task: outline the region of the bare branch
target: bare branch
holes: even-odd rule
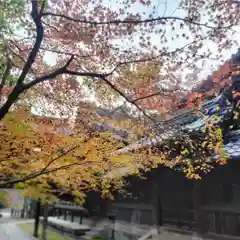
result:
[[[156,96],[167,94],[173,93],[177,91],[181,91],[179,90],[186,91],[183,89],[179,89],[181,88],[177,89],[164,91],[160,91],[144,96],[137,98],[132,100],[132,102],[136,102],[135,103],[138,101],[142,100]]]
[[[26,64],[26,60],[20,55],[18,54],[10,48],[9,47],[9,51],[11,51],[11,53],[20,59],[21,59],[21,61],[25,64]],[[36,73],[31,67],[30,70],[28,71],[31,71],[35,76],[36,74]],[[17,68],[21,69],[23,68],[19,67]],[[17,66],[16,64],[15,66]]]
[[[195,44],[199,41],[201,41],[208,38],[208,37],[212,35],[208,35],[204,37],[203,36],[199,39],[195,39],[195,40],[189,43],[188,43],[181,47],[169,52],[164,52],[158,55],[144,58],[131,60],[117,63],[116,65],[111,72],[112,73],[116,71],[119,67],[130,64],[135,63],[141,63],[151,61],[157,61],[158,58],[166,56],[174,56],[172,55],[177,54],[185,49],[190,47],[191,45]]]
[[[46,51],[54,53],[59,54],[70,56],[74,56],[76,59],[76,57],[83,58],[91,57],[93,56],[87,55],[81,55],[77,54],[73,53],[75,54],[72,53],[58,50],[50,49],[42,47],[40,47],[40,50]]]
[[[60,155],[56,157],[49,161],[47,165],[40,171],[40,174],[44,173],[50,165],[56,161],[64,156],[65,156],[69,153],[76,149],[78,147],[76,146],[75,146],[71,148]]]
[[[42,14],[42,16],[53,16],[63,18],[74,22],[87,24],[96,25],[101,25],[116,24],[114,25],[123,24],[135,24],[135,25],[139,24],[150,23],[160,21],[174,20],[181,21],[191,24],[208,28],[213,29],[220,28],[218,29],[228,28],[231,26],[212,26],[208,25],[205,23],[196,22],[189,18],[184,18],[171,16],[151,18],[150,19],[136,20],[120,20],[100,21],[92,21],[84,19],[76,19],[69,16],[62,14],[47,12],[46,12]]]
[[[137,104],[130,99],[120,90],[113,84],[108,80],[107,79],[104,75],[103,77],[100,78],[115,91],[128,102],[135,106],[140,112],[142,112],[143,115],[149,119],[150,119],[155,125],[156,123],[155,119],[154,119],[146,113],[147,112],[143,109]]]

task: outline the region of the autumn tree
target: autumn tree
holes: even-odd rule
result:
[[[63,193],[70,192],[76,197],[76,200],[83,200],[85,194],[89,189],[102,190],[104,195],[110,194],[108,189],[113,186],[101,177],[108,172],[117,167],[131,164],[131,159],[118,158],[118,159],[111,157],[111,153],[119,148],[123,147],[122,143],[107,133],[99,131],[92,132],[86,125],[81,127],[73,128],[63,121],[47,117],[32,116],[28,113],[17,111],[6,116],[1,123],[1,145],[5,147],[1,147],[0,165],[1,171],[0,182],[1,186],[9,186],[16,183],[19,188],[25,189],[25,194],[33,198],[50,198],[59,196]],[[116,179],[114,187],[119,188],[122,184],[120,179]]]
[[[158,77],[162,79],[173,76],[173,72],[188,66],[192,68],[197,61],[217,54],[220,58],[222,48],[226,49],[232,46],[235,40],[231,37],[234,32],[234,27],[238,25],[239,13],[236,1],[224,1],[220,5],[218,1],[208,2],[187,2],[181,1],[175,5],[177,10],[172,13],[166,10],[161,14],[155,2],[147,1],[132,1],[119,3],[119,8],[111,4],[107,5],[101,1],[93,2],[75,0],[72,4],[68,1],[48,1],[32,1],[21,11],[22,31],[22,38],[14,36],[17,31],[8,31],[2,35],[2,46],[12,64],[10,73],[6,65],[6,73],[14,76],[15,80],[8,91],[7,98],[0,111],[0,118],[4,117],[11,107],[23,93],[42,90],[46,96],[52,95],[56,98],[61,98],[71,93],[75,96],[77,88],[76,77],[82,77],[87,78],[89,84],[97,84],[98,92],[104,93],[105,97],[116,94],[137,107],[141,111],[139,102],[129,97],[128,93],[135,85],[136,80],[130,81],[125,88],[126,79],[122,80],[127,65],[136,70],[143,63],[158,66],[154,71],[149,71],[148,75],[152,73],[152,77],[148,76],[147,79],[139,75],[139,83],[149,85],[157,81],[156,72]],[[204,44],[214,42],[217,49],[217,53],[208,48]],[[6,8],[6,15],[12,17],[11,13],[12,9]],[[13,5],[16,1],[10,1],[8,5]],[[139,11],[133,11],[132,8],[139,8]],[[16,20],[16,25],[21,23]],[[161,73],[157,70],[161,67]]]
[[[107,4],[102,1],[31,0],[27,3],[9,0],[7,5],[4,0],[0,2],[5,9],[5,14],[1,15],[1,46],[1,100],[0,115],[3,131],[2,139],[9,145],[9,151],[4,152],[1,160],[6,161],[12,152],[11,139],[15,135],[6,127],[13,124],[11,114],[6,117],[11,109],[24,129],[26,116],[20,109],[26,109],[37,112],[41,115],[47,115],[63,117],[73,115],[77,107],[87,123],[93,123],[95,115],[89,112],[85,115],[84,107],[80,104],[84,95],[88,91],[95,96],[95,101],[101,104],[112,108],[123,103],[139,118],[135,121],[127,121],[128,128],[139,130],[140,125],[144,131],[137,135],[154,134],[164,128],[163,121],[156,123],[156,119],[147,110],[143,100],[154,99],[154,109],[160,103],[162,108],[162,99],[167,97],[172,98],[175,93],[183,88],[178,73],[186,69],[195,69],[196,63],[210,57],[220,57],[224,49],[230,49],[235,42],[232,36],[239,21],[239,10],[235,1],[225,1],[221,3],[217,1],[181,1],[177,2],[174,11],[167,9],[167,2],[162,13],[158,5],[153,1],[123,1],[119,3],[114,2]],[[2,165],[4,174],[10,165],[10,173],[17,168],[24,167],[19,179],[24,179],[30,171],[32,178],[48,165],[49,155],[57,157],[55,150],[60,147],[55,143],[61,143],[65,146],[75,141],[79,138],[86,138],[93,144],[105,146],[102,142],[102,137],[93,135],[89,138],[87,129],[80,128],[76,136],[71,138],[56,135],[47,137],[42,135],[40,130],[28,131],[30,144],[43,144],[41,148],[47,149],[45,153],[40,152],[27,170],[26,161],[19,147],[23,144],[23,140],[27,135],[16,135],[20,139],[16,155],[20,155],[23,160],[16,164],[16,156],[10,161],[9,166]],[[104,156],[109,154],[110,148],[98,150],[103,153],[99,162],[103,163]],[[31,127],[42,126],[37,120],[29,116],[32,123]],[[65,156],[60,161],[56,161],[51,167],[59,167],[59,162],[63,163]],[[13,15],[17,3],[21,4],[16,15]],[[80,166],[82,173],[90,174],[85,167]],[[80,171],[78,167],[70,169],[76,174]],[[72,183],[68,179],[58,178],[60,182],[64,179],[64,183]],[[25,151],[29,161],[33,154]],[[91,155],[80,153],[81,156],[88,159]],[[85,177],[80,174],[77,181],[81,181]],[[150,122],[152,129],[153,133],[148,133]],[[113,153],[117,145],[110,145]],[[54,175],[40,175],[43,179]],[[88,186],[95,175],[91,174]],[[213,43],[217,51],[209,47]],[[138,160],[139,165],[147,165]],[[75,156],[68,156],[72,161]],[[44,147],[50,143],[51,148]],[[93,151],[95,156],[99,154]],[[158,159],[156,163],[163,161]],[[48,182],[52,181],[51,177]]]

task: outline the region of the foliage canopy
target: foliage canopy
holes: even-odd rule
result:
[[[113,184],[106,178],[101,177],[106,173],[122,165],[135,165],[146,170],[158,164],[168,165],[169,152],[163,149],[156,157],[151,153],[152,149],[142,153],[129,153],[124,155],[112,156],[123,144],[122,140],[117,140],[110,134],[104,134],[92,128],[94,122],[106,122],[126,128],[131,136],[128,140],[135,140],[147,135],[156,135],[164,126],[164,121],[158,121],[147,109],[157,110],[157,116],[166,113],[171,114],[170,110],[176,110],[182,101],[182,94],[191,102],[197,100],[192,94],[188,95],[183,87],[183,70],[190,69],[193,73],[205,59],[220,58],[225,50],[230,49],[235,43],[233,36],[239,23],[239,9],[237,1],[176,1],[174,11],[168,10],[165,2],[164,11],[160,13],[157,1],[131,0],[115,2],[76,0],[31,0],[28,4],[24,1],[10,0],[0,2],[1,9],[6,9],[0,15],[0,93],[1,101],[0,114],[1,124],[0,128],[1,142],[0,163],[2,184],[23,182],[20,187],[31,189],[31,195],[36,195],[35,191],[41,189],[41,194],[48,194],[57,191],[70,191],[80,198],[87,188],[104,189],[103,193],[108,194],[110,188],[123,186],[123,182],[116,177]],[[95,113],[94,107],[82,103],[87,91],[98,104],[113,109],[123,104],[128,112],[128,119],[121,121],[107,117],[99,119]],[[214,150],[214,143],[219,150],[222,143],[218,128],[211,132],[207,146]],[[202,143],[193,146],[190,140],[187,147],[180,145],[180,155],[188,153],[199,147]],[[197,176],[189,163],[184,169],[189,177]],[[72,131],[71,136],[57,131],[61,127]],[[74,116],[74,126],[69,124],[63,118],[69,119]],[[199,163],[195,168],[199,169],[206,162],[203,158]],[[36,111],[43,117],[35,117],[31,112]],[[198,101],[196,105],[199,109],[203,101]],[[197,81],[194,73],[190,80]],[[62,119],[60,122],[52,117]],[[181,161],[178,156],[177,161]]]

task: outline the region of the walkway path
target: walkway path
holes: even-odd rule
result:
[[[168,232],[164,232],[160,234],[161,235],[155,236],[153,238],[153,240],[203,240],[203,238],[201,238],[193,236],[179,234]]]
[[[0,239],[3,240],[33,240],[33,238],[29,236],[25,233],[18,227],[16,222],[9,222],[7,223],[1,223],[0,226]],[[21,221],[24,223],[27,221]]]

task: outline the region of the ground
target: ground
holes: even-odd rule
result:
[[[10,214],[9,212],[4,212],[2,218],[0,218],[0,240],[36,240],[30,236],[32,236],[33,228],[33,220],[17,220],[11,219]],[[192,236],[189,236],[172,233],[165,231],[163,231],[160,235],[153,237],[153,240],[198,240],[203,239]],[[47,240],[73,240],[71,237],[67,236],[62,233],[55,232],[50,230],[52,229],[48,229],[47,234]],[[116,240],[128,240],[128,238],[122,237],[118,238],[116,235]],[[42,231],[41,226],[39,230],[39,233],[43,232]],[[41,239],[40,237],[39,235],[39,239]]]
[[[64,234],[61,234],[53,231],[47,230],[47,240],[71,240],[73,239],[67,236],[64,236]],[[33,223],[21,223],[17,225],[26,233],[31,234],[32,234],[33,230]],[[42,226],[40,226],[39,233],[43,232],[42,231]],[[39,240],[41,239],[41,234],[39,234]]]
[[[155,240],[163,240],[161,239],[166,240],[203,240],[203,239],[198,237],[185,235],[175,234],[176,233],[163,232],[162,234],[157,236],[154,238],[152,239]]]
[[[33,220],[20,220],[12,219],[10,216],[10,212],[8,211],[1,211],[2,217],[1,219],[0,217],[0,240],[36,240],[32,237],[33,229]],[[47,232],[47,240],[71,240],[73,239],[69,237],[49,230]],[[39,233],[43,232],[42,231],[41,226],[39,230]],[[40,235],[39,238],[40,240]]]
[[[0,226],[0,236],[1,240],[33,240],[33,238],[29,235],[24,232],[18,227],[16,223],[10,222],[6,223],[1,223]]]

